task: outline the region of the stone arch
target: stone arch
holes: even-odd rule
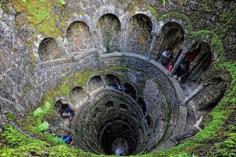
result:
[[[225,57],[224,55],[225,53],[224,46],[220,37],[213,32],[208,30],[201,30],[199,31],[193,32],[186,38],[188,42],[186,42],[186,44],[191,45],[194,43],[200,41],[205,42],[209,44],[211,48],[212,54],[213,55],[212,58],[214,62],[223,61],[225,61]],[[191,43],[193,43],[192,44],[188,44]]]
[[[130,18],[128,29],[127,48],[127,52],[130,53],[140,53],[145,54],[143,53],[148,53],[150,48],[151,42],[151,34],[153,26],[151,19],[146,15],[144,14],[137,14]]]
[[[72,23],[77,21],[78,22],[80,21],[86,23],[89,28],[90,32],[93,28],[93,26],[92,22],[93,24],[91,17],[89,15],[85,14],[81,15],[73,15],[67,20],[66,24],[66,28],[68,29],[68,28]],[[65,30],[65,35],[66,33],[66,31],[68,30]]]
[[[158,29],[157,33],[160,33],[160,31],[165,24],[171,22],[175,22],[181,25],[183,28],[185,32],[185,38],[187,34],[193,30],[191,21],[190,20],[187,16],[181,13],[177,12],[169,12],[167,13],[162,15],[158,18],[159,22],[159,26],[160,26]]]
[[[82,87],[76,87],[72,89],[69,93],[70,99],[75,108],[76,108],[80,107],[78,105],[82,104],[83,102],[87,100],[89,96],[88,95]]]
[[[175,22],[167,22],[161,29],[161,31],[159,41],[161,41],[156,44],[158,44],[156,48],[157,58],[159,58],[161,54],[164,50],[171,50],[173,53],[174,51],[173,58],[172,62],[174,63],[179,55],[180,55],[181,51],[180,50],[180,46],[183,42],[184,40],[185,32],[183,28],[179,23]]]
[[[107,109],[114,108],[114,103],[111,101],[110,101],[106,103],[105,106]]]
[[[109,14],[105,14],[99,18],[97,25],[99,37],[102,41],[103,46],[105,49],[105,53],[111,53],[116,51],[119,52],[120,50],[120,43],[119,39],[120,39],[121,24],[119,19],[116,15],[108,13]]]
[[[92,34],[91,36],[90,30],[88,26],[85,22],[80,21],[76,21],[72,23],[71,23],[66,32],[66,37],[68,41],[68,46],[69,50],[73,52],[81,50],[86,49],[94,48],[94,43],[92,39]]]
[[[38,52],[40,59],[40,60],[44,62],[45,61],[57,59],[61,56],[61,53],[58,47],[57,43],[54,38],[48,37],[50,38],[47,38],[43,39],[39,45]]]
[[[128,83],[124,83],[123,88],[124,88],[124,92],[129,95],[135,99],[136,99],[137,95],[136,89],[130,84]]]
[[[73,106],[71,106],[71,105],[67,100],[62,98],[62,99],[57,100],[54,106],[55,109],[58,114],[62,115],[66,108],[71,108],[72,110]]]
[[[106,85],[110,86],[116,89],[121,90],[122,89],[121,84],[121,82],[119,78],[114,75],[110,74],[106,74],[108,75],[104,75],[106,76],[104,77]]]
[[[97,76],[93,76],[88,82],[88,91],[91,92],[94,90],[96,90],[96,89],[104,86],[103,80],[102,80],[101,76],[95,75]]]
[[[212,111],[213,108],[217,105],[224,95],[224,94],[227,89],[229,84],[228,83],[230,82],[228,82],[219,76],[220,75],[215,74],[215,76],[212,76],[214,77],[207,80],[207,81],[205,80],[208,84],[197,96],[192,99],[192,103],[196,104],[195,105],[195,108],[197,112],[201,112],[203,111],[208,113]]]
[[[209,68],[212,62],[212,55],[210,46],[208,43],[204,42],[200,41],[202,42],[197,42],[193,44],[187,53],[183,61],[187,63],[189,67],[189,73],[187,77],[187,80],[195,81],[199,81],[200,76]]]

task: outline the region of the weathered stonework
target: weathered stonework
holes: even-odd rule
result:
[[[65,5],[56,5],[51,1],[42,5],[39,10],[44,6],[46,11],[38,16],[32,13],[32,8],[37,8],[38,2],[31,7],[29,2],[14,1],[0,6],[0,78],[0,125],[8,122],[6,114],[10,113],[20,118],[26,116],[44,100],[48,91],[63,84],[65,77],[79,72],[94,71],[101,71],[106,67],[121,66],[130,69],[121,71],[112,69],[111,73],[116,76],[122,81],[128,81],[136,91],[135,105],[140,105],[141,107],[128,108],[132,105],[133,98],[127,98],[128,106],[127,112],[135,110],[138,121],[143,123],[141,131],[136,133],[134,139],[140,135],[142,139],[133,143],[138,143],[136,148],[132,148],[132,153],[146,152],[155,148],[161,149],[176,145],[174,137],[187,130],[191,132],[192,127],[202,113],[200,111],[216,106],[229,86],[230,79],[213,72],[211,78],[203,76],[215,65],[224,61],[235,61],[235,23],[234,19],[235,15],[234,9],[236,5],[234,1],[217,1],[213,5],[211,1],[203,2],[198,0],[189,2],[167,0],[164,4],[159,1],[147,0],[141,1],[137,0],[133,1],[93,0],[85,1],[67,0]],[[175,50],[173,68],[177,69],[196,43],[204,43],[209,47],[200,52],[191,65],[188,79],[192,84],[185,84],[184,94],[179,84],[174,78],[175,72],[170,73],[156,61],[162,51],[170,47]],[[69,97],[76,107],[80,107],[90,98],[89,94],[96,90],[106,86],[109,79],[105,77],[106,72],[102,72],[102,76],[91,81],[85,91],[79,91],[60,95]],[[83,143],[77,145],[86,150],[98,153],[105,152],[95,136],[100,132],[88,127],[90,138],[85,135],[87,130],[82,130],[84,136]],[[194,92],[195,87],[207,82],[209,84],[192,98],[187,107],[182,103]],[[122,101],[112,105],[116,108],[126,108]],[[165,116],[164,111],[169,113],[171,121],[160,121]],[[116,93],[110,96],[117,102],[120,95]],[[89,108],[85,108],[89,120],[91,117]],[[102,119],[107,119],[102,116],[92,122],[97,123]],[[108,97],[104,91],[104,103],[108,103],[105,98]],[[87,123],[78,125],[85,129]],[[93,105],[101,106],[94,99]],[[145,108],[143,104],[151,106]],[[209,61],[206,66],[204,61]],[[102,112],[107,109],[101,108]],[[129,130],[124,132],[130,134]],[[86,78],[84,82],[90,80]],[[77,120],[72,123],[77,124]],[[56,99],[52,103],[56,103]],[[116,114],[120,113],[120,109]],[[161,141],[157,146],[158,141]]]

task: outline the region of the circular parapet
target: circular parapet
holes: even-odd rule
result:
[[[125,155],[147,152],[154,148],[165,148],[175,145],[171,142],[172,136],[181,135],[185,127],[187,112],[186,107],[182,104],[184,96],[182,90],[176,80],[171,78],[168,71],[160,65],[137,54],[113,53],[111,54],[104,54],[100,56],[100,65],[102,69],[112,69],[112,67],[120,67],[120,70],[113,69],[96,74],[88,80],[86,86],[75,92],[78,87],[74,88],[70,94],[73,100],[79,101],[79,99],[83,100],[75,111],[75,115],[73,119],[71,128],[74,132],[73,138],[76,145],[84,150],[100,154],[114,154],[115,149],[122,148]],[[88,94],[85,98],[81,89],[85,89]],[[75,96],[78,95],[78,99]]]

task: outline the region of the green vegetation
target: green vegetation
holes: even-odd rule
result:
[[[218,60],[216,68],[223,71],[227,70],[230,74],[232,78],[230,89],[226,92],[224,97],[210,115],[211,119],[203,130],[199,132],[192,138],[173,148],[160,152],[156,151],[142,155],[137,155],[135,156],[150,157],[158,157],[156,156],[171,157],[193,157],[201,154],[201,150],[205,150],[206,156],[233,157],[235,156],[236,141],[236,129],[235,125],[236,105],[236,67],[235,63],[225,62],[224,56],[225,54],[223,44],[221,40],[222,36],[227,32],[229,26],[235,18],[235,14],[227,13],[222,14],[219,19],[226,23],[220,27],[214,28],[213,31],[205,30],[196,31],[192,32],[192,27],[191,22],[188,17],[180,13],[175,12],[171,12],[158,17],[158,12],[153,6],[149,5],[147,8],[153,16],[157,17],[158,20],[164,20],[170,18],[181,19],[186,26],[191,38],[197,40],[202,40],[209,39],[212,51],[216,53]],[[3,133],[0,134],[0,143],[3,143],[3,147],[0,147],[0,157],[12,157],[16,156],[23,157],[32,155],[45,156],[58,156],[65,157],[72,156],[88,157],[99,156],[84,152],[64,144],[62,140],[55,135],[48,132],[49,125],[46,119],[51,117],[54,113],[52,109],[57,96],[68,96],[69,92],[73,87],[80,86],[84,86],[89,78],[96,74],[100,74],[112,70],[122,71],[127,69],[124,67],[117,67],[119,66],[101,70],[91,70],[80,72],[70,76],[68,76],[61,81],[61,84],[45,93],[45,95],[40,107],[36,108],[26,119],[21,120],[17,120],[13,114],[6,113],[6,116],[9,121],[16,121],[24,130],[33,134],[35,138],[26,135],[10,125],[5,125]],[[27,22],[35,28],[40,33],[46,36],[55,37],[62,35],[62,31],[64,28],[67,17],[62,16],[58,13],[53,12],[53,6],[56,6],[62,9],[65,2],[64,0],[12,0],[13,4],[17,12],[27,14]],[[7,5],[8,0],[1,0],[0,3],[4,12],[8,12]],[[136,0],[131,2],[133,3],[131,10],[135,11],[137,6],[141,4]],[[209,6],[204,4],[205,10],[209,10]],[[159,0],[164,4],[165,4],[167,0]],[[60,28],[56,23],[60,22]]]
[[[37,108],[33,113],[33,116],[39,118],[40,116],[40,119],[44,117],[47,112],[48,114],[50,107],[51,109],[52,104],[51,104],[48,102],[47,101],[43,107],[41,107]]]
[[[3,157],[16,157],[14,156],[21,157],[30,156],[34,155],[43,156],[54,156],[54,157],[58,156],[62,157],[75,156],[78,154],[78,151],[63,144],[54,146],[44,141],[37,139],[32,138],[21,133],[13,127],[9,125],[5,126],[4,131],[1,135],[2,138],[4,138],[5,146],[0,148],[0,156]]]
[[[214,52],[217,56],[217,60],[222,62],[225,61],[225,56],[224,56],[225,54],[223,44],[221,40],[214,32],[207,30],[202,30],[198,31],[192,32],[190,34],[190,38],[191,38],[197,41],[209,41],[210,46],[212,50],[212,52]]]
[[[2,8],[3,12],[8,13],[9,12],[8,5],[8,0],[1,0],[0,3],[0,7]]]
[[[46,36],[51,37],[56,37],[62,35],[63,33],[61,30],[64,28],[67,17],[62,16],[60,13],[53,11],[53,6],[58,6],[56,7],[62,8],[62,3],[64,6],[65,2],[64,0],[60,0],[59,3],[55,1],[52,0],[45,2],[41,0],[23,0],[13,0],[12,2],[17,12],[22,12],[27,14],[27,20],[28,24],[32,25],[39,33],[41,33]]]
[[[151,5],[148,5],[147,8],[150,12],[152,15],[152,16],[157,17],[158,17],[158,13],[156,7]]]
[[[13,114],[8,112],[9,113],[5,113],[6,118],[10,121],[12,121],[16,120],[15,114],[14,116]]]
[[[58,0],[59,3],[63,5],[65,4],[65,0]],[[26,2],[28,1],[26,0],[20,0],[25,3]],[[45,2],[45,0],[38,0],[41,2]]]
[[[0,149],[1,156],[26,156],[30,154],[35,153],[43,156],[45,153],[50,156],[87,156],[92,157],[99,156],[90,153],[86,153],[66,145],[57,137],[47,132],[48,127],[44,117],[50,116],[52,114],[51,105],[55,100],[55,96],[62,94],[66,94],[74,85],[83,86],[90,77],[95,74],[100,74],[112,70],[117,70],[122,71],[128,69],[123,67],[112,67],[99,72],[92,71],[80,72],[68,77],[64,79],[60,85],[51,91],[55,91],[47,94],[45,98],[44,104],[38,108],[24,120],[19,122],[24,130],[30,131],[38,138],[36,139],[29,137],[21,133],[12,126],[5,126],[5,130],[1,136],[5,141],[4,147]],[[183,143],[173,148],[160,152],[156,151],[142,155],[137,155],[135,156],[150,157],[155,157],[159,156],[164,157],[172,157],[176,156],[183,157],[191,157],[198,155],[199,151],[210,145],[208,152],[209,157],[214,152],[213,156],[233,156],[235,145],[235,125],[224,125],[233,114],[235,117],[236,101],[236,67],[234,63],[229,63],[225,62],[216,66],[215,69],[226,70],[230,73],[233,80],[229,89],[222,100],[218,105],[211,113],[211,120],[207,126],[201,131],[195,135],[192,139],[188,139]],[[216,143],[214,142],[216,138],[222,138],[220,143]],[[222,135],[223,128],[228,130]],[[74,84],[71,82],[77,82]],[[102,157],[103,155],[98,155]]]
[[[41,132],[46,131],[49,127],[49,125],[47,121],[44,121],[35,128],[37,132]]]
[[[183,23],[184,26],[185,24],[185,30],[186,28],[188,32],[191,32],[192,30],[192,26],[191,22],[187,16],[183,14],[176,12],[169,12],[165,14],[164,14],[159,17],[158,18],[159,21],[163,21],[161,20],[165,21],[165,20],[170,18],[171,19],[177,19],[182,21]]]

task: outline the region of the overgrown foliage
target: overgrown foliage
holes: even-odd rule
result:
[[[51,0],[44,1],[46,0],[32,0],[34,1],[28,0],[12,0],[13,5],[17,12],[21,13],[25,13],[27,16],[27,20],[28,24],[33,26],[38,32],[46,36],[53,37],[61,36],[63,34],[62,29],[64,28],[66,20],[67,20],[67,16],[60,14],[60,12],[55,12],[54,10],[56,6],[59,9],[63,9],[63,4],[64,6],[65,2],[64,0],[55,1]]]
[[[195,136],[191,139],[186,140],[185,142],[173,148],[169,149],[165,151],[158,152],[154,152],[142,155],[137,155],[135,156],[150,157],[177,157],[193,157],[197,155],[201,155],[200,150],[204,149],[206,154],[209,156],[234,156],[235,152],[236,137],[235,132],[235,127],[233,124],[224,126],[224,125],[228,120],[231,115],[235,116],[236,104],[236,65],[233,63],[228,63],[226,62],[214,67],[222,70],[226,70],[231,73],[232,81],[230,89],[226,92],[225,96],[215,109],[211,113],[212,119],[206,127]],[[57,137],[47,132],[44,125],[47,123],[42,120],[51,112],[49,105],[50,103],[46,101],[41,107],[36,109],[28,118],[24,120],[26,124],[25,125],[23,121],[21,124],[22,128],[26,129],[34,134],[38,139],[32,138],[23,134],[13,127],[11,126],[6,126],[4,131],[1,136],[5,142],[4,147],[0,149],[0,156],[6,157],[15,156],[28,156],[34,154],[41,156],[60,156],[64,157],[69,156],[75,157],[78,156],[84,157],[87,156],[94,157],[98,155],[83,152],[62,143],[62,141]],[[77,83],[83,83],[82,79],[81,74],[73,77],[76,77],[73,79],[80,78]],[[43,129],[35,130],[35,126],[40,126],[41,124]],[[66,78],[61,86],[64,87],[68,82]],[[219,143],[214,141],[220,137],[222,138]],[[120,70],[125,70],[122,68],[117,67],[113,69]],[[86,73],[86,78],[93,74],[90,72],[88,76]],[[224,129],[226,129],[223,134],[220,132]],[[52,96],[49,100],[55,96],[53,93]],[[232,123],[235,123],[235,119],[233,119]],[[210,148],[206,150],[205,148]],[[101,157],[105,155],[100,155]]]

